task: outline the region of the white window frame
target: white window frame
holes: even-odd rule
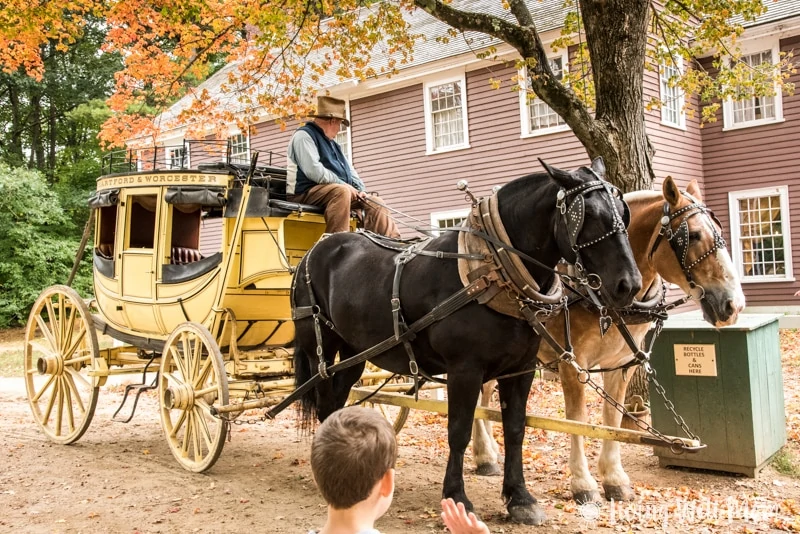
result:
[[[534,130],[530,130],[530,103],[543,101],[536,96],[529,102],[527,96],[527,85],[528,81],[527,68],[523,67],[519,72],[520,86],[519,94],[520,102],[520,114],[521,138],[536,137],[556,133],[570,131],[569,125],[563,124],[546,128]],[[565,50],[560,53],[549,55],[547,60],[561,59],[562,67],[562,73],[568,72],[568,52]]]
[[[785,282],[794,281],[792,259],[790,218],[788,192],[788,186],[783,185],[765,188],[729,192],[729,207],[733,262],[734,262],[742,283]],[[783,239],[785,275],[767,275],[745,276],[742,260],[742,253],[740,223],[739,200],[751,198],[756,198],[779,195],[780,199],[781,219],[781,227]]]
[[[234,143],[233,139],[243,135],[245,142],[245,146],[246,148],[244,153],[245,159],[244,164],[249,164],[251,156],[250,147],[250,135],[245,132],[239,132],[230,134],[226,141],[230,141],[232,148]],[[231,152],[231,163],[236,163],[235,158],[243,153],[238,153],[234,154],[232,149]],[[223,154],[223,162],[227,155],[228,154]]]
[[[678,95],[670,102],[666,102],[669,95],[665,95],[669,78],[665,76],[667,74],[666,69],[677,70],[677,75],[682,76],[684,72],[684,61],[682,56],[675,56],[671,61],[667,60],[659,65],[659,86],[661,105],[661,124],[670,127],[686,130],[685,97],[685,93],[680,87],[676,86],[672,88]],[[678,122],[672,122],[665,117],[665,109],[670,104],[677,104],[677,108]]]
[[[167,164],[169,169],[179,169],[183,168],[187,169],[190,168],[190,154],[188,149],[188,145],[173,145],[166,147],[167,153]],[[182,163],[176,167],[173,162],[173,152],[178,150],[184,150],[185,152],[182,158]]]
[[[769,124],[779,123],[784,121],[782,102],[782,89],[776,84],[775,88],[774,103],[775,116],[773,118],[761,119],[734,124],[734,100],[728,97],[723,104],[723,131],[754,127]],[[742,53],[746,56],[770,50],[772,54],[772,63],[776,66],[780,59],[780,41],[778,37],[767,37],[760,39],[751,41],[742,47]]]
[[[425,124],[426,142],[426,155],[432,155],[470,148],[469,137],[467,88],[465,71],[460,73],[428,80],[423,83]],[[461,85],[461,96],[463,141],[461,144],[437,148],[436,149],[435,145],[431,100],[430,95],[430,88],[448,83],[459,82]]]
[[[342,145],[340,138],[341,134],[345,134],[346,144],[346,150],[343,151],[345,156],[352,165],[352,146],[351,127],[345,127],[343,122],[340,126],[340,129],[335,138],[335,139],[340,146]],[[345,115],[348,120],[350,119],[350,104],[349,100],[345,100]]]
[[[461,218],[468,218],[471,209],[467,208],[463,209],[452,210],[433,212],[430,214],[430,218],[432,231],[435,235],[439,235],[440,226],[439,225],[440,221],[448,219]]]

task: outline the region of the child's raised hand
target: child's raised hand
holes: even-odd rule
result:
[[[441,501],[442,511],[441,517],[452,534],[491,534],[486,524],[481,521],[471,512],[468,513],[462,503],[456,503],[450,498]]]

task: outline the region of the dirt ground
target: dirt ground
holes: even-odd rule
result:
[[[103,387],[94,419],[87,433],[73,446],[52,445],[41,434],[30,413],[22,380],[14,376],[0,379],[0,532],[112,532],[129,533],[200,532],[251,533],[255,532],[300,533],[323,525],[326,510],[312,480],[309,461],[310,439],[298,435],[291,409],[274,421],[232,427],[231,438],[215,466],[205,474],[187,473],[172,457],[159,424],[156,395],[144,396],[134,420],[128,424],[112,423],[111,416],[121,400],[121,386]],[[800,480],[766,467],[757,479],[715,473],[660,468],[651,448],[623,444],[623,462],[635,486],[637,501],[625,505],[605,503],[598,508],[578,508],[569,497],[567,436],[529,429],[525,449],[525,476],[530,489],[547,511],[549,523],[539,528],[508,524],[500,497],[501,479],[475,476],[471,456],[466,459],[466,486],[478,513],[496,533],[567,532],[731,532],[800,531]],[[446,532],[437,512],[447,455],[445,421],[440,415],[413,411],[401,435],[395,499],[388,513],[375,525],[384,533],[412,533]],[[784,360],[788,427],[792,445],[797,452],[800,373],[798,334],[792,334]],[[557,383],[536,380],[531,403],[538,413],[557,416],[563,404]],[[19,331],[0,333],[0,352],[20,351]],[[587,446],[594,474],[600,444],[594,439]],[[591,396],[592,411],[597,414],[600,400]]]

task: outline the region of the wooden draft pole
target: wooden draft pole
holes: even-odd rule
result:
[[[646,432],[585,423],[574,421],[526,414],[526,426],[552,431],[579,435],[599,439],[604,439],[650,446],[660,446],[667,447],[680,444],[667,442],[657,438]],[[448,414],[447,402],[433,399],[420,399],[416,402],[413,397],[399,393],[379,392],[375,393],[371,388],[352,388],[350,395],[350,399],[361,400],[367,399],[370,403],[390,405],[443,414]],[[475,412],[475,419],[486,419],[496,422],[502,422],[500,410],[477,406]],[[688,447],[697,447],[702,444],[697,440],[667,436],[668,439],[679,441],[682,445]]]

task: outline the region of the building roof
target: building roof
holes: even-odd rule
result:
[[[762,0],[763,5],[767,8],[767,12],[753,20],[745,22],[741,16],[732,17],[731,21],[735,23],[741,23],[743,27],[748,28],[778,21],[800,15],[800,0]]]

